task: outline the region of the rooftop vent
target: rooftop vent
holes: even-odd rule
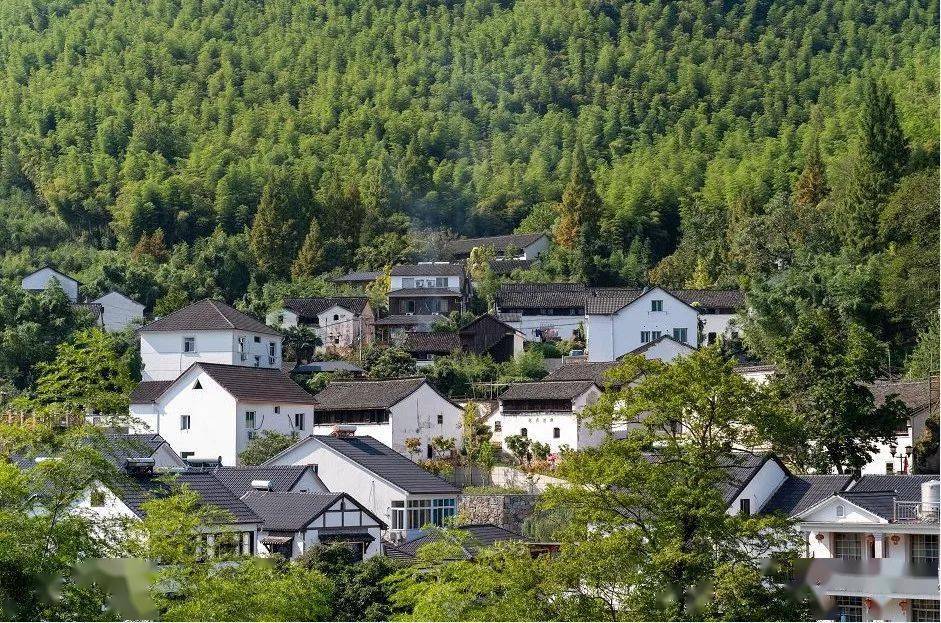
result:
[[[261,491],[271,491],[271,480],[251,480],[251,487],[256,490]]]
[[[356,429],[356,425],[335,425],[332,431],[332,436],[342,438],[351,437],[355,436]]]
[[[145,474],[154,472],[155,463],[155,459],[148,457],[128,457],[125,462],[125,470],[130,473],[139,474]]]

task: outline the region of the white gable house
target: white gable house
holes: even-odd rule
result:
[[[196,363],[173,381],[142,381],[132,393],[130,411],[135,431],[159,433],[184,458],[220,458],[223,465],[236,465],[238,455],[255,436],[266,430],[286,434],[308,435],[313,421],[314,398],[297,384],[282,370],[210,363]]]
[[[266,320],[269,325],[284,328],[291,328],[301,326],[310,328],[320,340],[320,344],[316,347],[317,352],[333,352],[346,350],[370,343],[374,340],[374,328],[375,316],[366,296],[353,296],[351,297],[324,297],[290,298],[284,300],[282,307],[268,314]]]
[[[133,325],[138,325],[143,321],[145,306],[117,291],[111,291],[91,302],[101,306],[102,312],[102,322],[105,330],[113,332],[122,330]]]
[[[315,396],[314,434],[325,435],[332,433],[337,426],[354,426],[357,435],[368,435],[415,460],[433,457],[432,439],[439,436],[452,439],[459,445],[462,409],[443,396],[422,377],[402,379],[335,381]],[[409,451],[408,443],[417,444],[417,451]]]
[[[282,360],[282,337],[279,332],[222,302],[205,299],[169,314],[144,326],[138,331],[141,343],[142,377],[145,381],[174,380],[194,363],[201,362],[274,369],[280,369]]]
[[[79,299],[79,282],[75,279],[48,266],[46,266],[31,273],[22,279],[21,285],[23,289],[36,292],[49,288],[52,282],[56,281],[63,290],[71,302],[76,303]]]

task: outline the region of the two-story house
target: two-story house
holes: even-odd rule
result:
[[[571,340],[584,325],[585,319],[585,300],[588,288],[582,284],[562,283],[506,283],[501,285],[495,296],[495,305],[498,318],[523,334],[526,340],[531,341]]]
[[[37,292],[47,289],[54,283],[58,284],[72,303],[74,308],[83,310],[91,315],[95,325],[112,332],[120,331],[129,326],[138,325],[143,320],[145,307],[122,293],[114,290],[107,293],[93,300],[80,301],[80,281],[49,266],[45,266],[25,276],[21,282],[22,288],[32,292]]]
[[[151,322],[139,329],[141,359],[143,364],[142,377],[144,381],[174,380],[195,362],[213,363],[260,368],[280,369],[282,361],[282,335],[274,329],[221,301],[204,299]]]
[[[303,436],[310,433],[313,427],[314,397],[292,380],[290,376],[279,368],[258,368],[239,365],[197,362],[173,380],[143,381],[133,391],[130,398],[131,429],[136,432],[150,432],[160,434],[184,458],[219,458],[223,465],[236,465],[238,455],[262,430]]]
[[[402,315],[411,314],[418,315],[446,314],[464,311],[469,293],[467,281],[464,269],[461,265],[438,262],[431,262],[392,267],[391,272],[389,299],[389,315]]]
[[[526,233],[524,234],[513,234],[476,238],[457,239],[448,242],[444,248],[444,254],[455,260],[465,260],[469,258],[473,249],[479,247],[493,247],[496,257],[511,260],[534,260],[549,248],[549,237],[543,233]]]
[[[928,416],[939,412],[939,376],[923,379],[898,381],[878,380],[868,386],[873,395],[877,405],[882,405],[889,396],[894,396],[905,404],[909,412],[905,421],[890,442],[878,444],[870,462],[862,468],[862,474],[876,474],[911,473],[916,461],[924,465],[923,471],[937,472],[939,468],[938,449],[934,449],[930,456],[915,457],[916,440],[923,434]]]
[[[311,328],[319,339],[318,352],[342,352],[371,343],[374,338],[374,326],[375,316],[366,296],[352,296],[350,297],[321,297],[289,298],[285,299],[281,308],[269,313],[266,318],[268,325],[282,328],[290,328],[299,326]]]
[[[459,488],[425,470],[395,450],[367,435],[354,435],[352,429],[340,427],[332,435],[319,435],[305,438],[266,462],[263,466],[286,465],[316,465],[319,476],[331,491],[344,492],[358,500],[388,528],[387,536],[394,540],[411,539],[421,534],[421,528],[428,524],[441,526],[456,513]]]
[[[588,426],[581,416],[582,409],[597,400],[603,390],[592,380],[564,381],[544,381],[513,383],[500,395],[498,407],[487,421],[493,432],[493,442],[500,442],[507,451],[506,438],[517,435],[549,445],[551,452],[558,452],[564,445],[574,450],[600,445],[606,433]]]
[[[439,436],[452,439],[459,444],[462,409],[442,395],[422,377],[382,380],[331,381],[322,391],[314,396],[315,405],[313,434],[329,435],[339,426],[354,426],[357,434],[370,436],[415,460],[433,457],[432,439]]]

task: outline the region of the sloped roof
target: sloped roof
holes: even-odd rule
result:
[[[151,322],[141,327],[138,331],[176,331],[199,330],[241,330],[249,332],[280,336],[281,334],[263,323],[221,301],[204,299]]]
[[[379,277],[382,273],[378,271],[354,271],[338,277],[331,278],[330,281],[337,283],[351,283],[368,282],[373,281]]]
[[[939,405],[939,377],[935,376],[928,379],[897,381],[878,380],[874,383],[867,385],[874,397],[877,406],[882,406],[889,395],[895,394],[914,414],[919,413],[927,409],[929,405],[937,412]]]
[[[203,503],[215,506],[231,513],[236,521],[255,523],[261,521],[255,513],[209,472],[198,470],[188,470],[175,474],[178,484],[187,486],[199,495]],[[153,474],[128,474],[126,478],[117,485],[113,491],[136,515],[142,518],[145,514],[141,508],[142,504],[150,500],[168,496],[173,492],[173,488],[163,481],[163,477]]]
[[[745,294],[739,290],[695,289],[681,289],[679,290],[667,290],[673,295],[690,305],[697,306],[703,309],[739,309],[745,305]]]
[[[612,314],[632,303],[645,293],[643,289],[625,288],[593,288],[586,298],[585,308],[587,314]]]
[[[309,466],[240,466],[236,467],[220,466],[213,470],[213,475],[236,496],[241,497],[252,489],[251,482],[257,480],[269,481],[272,492],[288,492],[300,479]]]
[[[506,541],[514,541],[527,543],[532,541],[525,536],[493,524],[468,524],[457,526],[458,530],[468,533],[468,539],[462,543],[463,557],[467,560],[471,560],[479,549],[492,546],[496,543]],[[410,559],[415,557],[420,547],[437,541],[441,538],[439,533],[434,532],[421,535],[402,544],[393,546],[386,545],[386,555],[391,558],[402,559]]]
[[[360,374],[364,373],[364,369],[355,364],[346,361],[338,360],[332,360],[328,361],[315,361],[304,364],[294,366],[292,371],[299,373],[333,372],[342,371],[350,372],[356,374]]]
[[[780,512],[788,516],[795,516],[834,494],[845,490],[852,481],[852,475],[839,475],[823,474],[821,475],[797,475],[789,477],[771,497],[761,510],[762,513]]]
[[[405,350],[411,353],[449,354],[455,351],[460,351],[462,347],[462,343],[458,334],[453,332],[408,332],[402,346]]]
[[[149,458],[168,442],[161,435],[149,433],[145,434],[126,434],[110,433],[105,435],[108,442],[104,452],[106,457],[119,468],[123,468],[127,459],[142,458]],[[177,454],[168,446],[169,450],[173,455]],[[178,459],[180,466],[184,464],[182,459]]]
[[[916,475],[888,474],[886,475],[864,475],[847,491],[841,494],[843,498],[883,518],[891,521],[894,517],[894,501],[921,501],[921,484],[933,480],[939,480],[938,475]]]
[[[511,234],[485,237],[460,239],[449,241],[444,248],[446,253],[457,254],[469,254],[474,247],[493,246],[496,253],[500,254],[511,248],[523,249],[547,235],[543,233],[526,233],[524,234]]]
[[[384,318],[378,319],[373,324],[377,326],[409,326],[430,325],[437,321],[446,320],[445,316],[438,314],[423,315],[419,314],[411,315],[405,314],[403,315],[391,315]]]
[[[393,276],[413,276],[417,277],[428,276],[464,276],[464,268],[460,264],[456,264],[440,262],[430,262],[417,264],[401,265],[393,267],[390,274]]]
[[[25,279],[47,269],[55,273],[59,276],[78,284],[82,284],[79,280],[64,273],[50,264],[45,264],[34,270],[25,275],[23,279]]]
[[[361,314],[368,304],[368,297],[363,296],[355,297],[322,297],[288,298],[283,301],[284,308],[288,309],[303,318],[313,318],[337,305],[355,314]]]
[[[299,404],[314,404],[314,397],[294,381],[289,375],[279,368],[265,368],[200,362],[193,365],[199,367],[228,392],[239,400],[265,402],[281,402]]]
[[[338,500],[344,497],[344,493],[321,493],[279,492],[248,490],[241,499],[264,523],[264,529],[270,531],[299,531],[305,528]]]
[[[494,274],[501,276],[508,275],[514,270],[521,269],[526,269],[532,266],[535,260],[530,259],[504,259],[496,258],[490,262],[490,267]]]
[[[132,391],[130,395],[130,404],[143,404],[154,403],[159,396],[175,382],[172,380],[163,380],[159,381],[141,381]]]
[[[620,365],[619,362],[612,361],[610,362],[578,362],[566,363],[545,377],[542,381],[583,381],[590,380],[603,387],[610,382],[604,377],[606,372]]]
[[[512,383],[499,397],[500,401],[509,400],[571,400],[583,394],[590,388],[597,385],[592,380],[572,381],[543,381]]]
[[[459,333],[472,333],[476,325],[486,322],[502,326],[503,330],[509,333],[521,333],[518,329],[509,324],[505,320],[494,314],[488,312],[479,316],[459,329]]]
[[[389,298],[410,297],[441,297],[462,298],[462,293],[448,288],[428,287],[416,287],[414,288],[403,288],[395,290],[391,290],[388,294]]]
[[[583,308],[585,304],[585,297],[588,290],[585,285],[574,283],[507,283],[501,285],[495,296],[497,306],[502,309],[533,308]]]
[[[368,471],[398,487],[409,494],[445,494],[452,495],[461,492],[458,488],[439,477],[425,470],[411,460],[370,436],[356,436],[342,437],[318,435],[307,439],[314,439],[359,465]],[[298,443],[306,443],[306,439]]]
[[[721,483],[720,488],[726,504],[731,504],[746,486],[768,461],[777,461],[784,472],[788,473],[787,469],[772,454],[756,454],[745,452],[733,452],[729,456],[724,468],[729,477]]]
[[[713,309],[738,309],[744,305],[744,294],[736,290],[671,290],[664,288],[659,288],[664,292],[674,297],[687,305],[696,308],[698,312],[703,313]],[[606,315],[615,313],[626,306],[632,303],[649,290],[629,288],[592,288],[586,299],[586,313]]]
[[[332,381],[320,392],[314,396],[316,410],[340,410],[383,409],[390,408],[419,389],[426,381],[424,377],[409,377],[397,379],[375,380]]]
[[[643,354],[655,346],[665,341],[671,341],[691,351],[696,350],[696,348],[690,344],[681,342],[673,338],[672,336],[664,334],[658,338],[650,341],[632,350],[627,354]]]

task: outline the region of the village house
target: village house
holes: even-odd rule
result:
[[[145,306],[135,301],[121,292],[111,291],[89,303],[101,306],[101,320],[104,330],[111,332],[117,332],[131,326],[139,326],[143,322]]]
[[[459,489],[422,468],[395,450],[368,435],[354,435],[353,427],[341,427],[332,435],[318,435],[302,439],[267,462],[262,466],[289,465],[316,465],[321,479],[331,491],[345,492],[357,500],[387,527],[386,538],[395,541],[407,540],[421,535],[421,528],[427,524],[442,526],[455,515]]]
[[[490,313],[480,316],[459,329],[458,333],[463,351],[481,355],[489,355],[495,362],[500,363],[511,361],[514,357],[523,353],[525,336],[522,332]]]
[[[882,405],[888,396],[895,396],[906,405],[909,411],[908,416],[890,443],[879,444],[869,463],[862,468],[862,474],[910,474],[915,463],[915,441],[923,434],[929,413],[939,413],[939,378],[935,376],[928,379],[897,381],[878,380],[868,386],[874,397],[876,405]],[[918,458],[925,461],[925,468],[937,474],[939,467],[937,447],[931,456]]]
[[[265,319],[268,325],[284,329],[301,326],[312,329],[321,342],[316,348],[316,352],[341,352],[367,345],[373,341],[375,316],[366,296],[353,296],[351,297],[323,297],[289,298],[285,299],[281,308],[269,313]]]
[[[603,390],[592,380],[566,381],[542,381],[513,383],[499,396],[499,406],[488,419],[488,424],[493,432],[493,442],[499,442],[507,451],[506,439],[511,436],[518,435],[531,440],[547,444],[553,453],[558,452],[564,445],[574,450],[598,446],[605,437],[605,432],[590,428],[580,415],[583,409],[597,400]]]
[[[394,315],[415,314],[419,315],[446,314],[464,311],[469,295],[469,288],[463,267],[460,265],[440,262],[429,262],[410,265],[395,266],[391,270],[389,297],[389,314]]]
[[[446,316],[438,314],[396,314],[374,320],[375,338],[378,343],[389,345],[401,343],[407,333],[412,332],[430,332],[434,323],[448,320]]]
[[[416,367],[421,368],[430,366],[436,358],[450,356],[463,350],[460,336],[454,332],[410,332],[405,335],[400,347],[416,359]]]
[[[534,260],[549,248],[549,239],[547,235],[542,233],[527,233],[525,234],[514,234],[475,238],[456,239],[448,242],[444,248],[444,255],[454,260],[465,260],[469,258],[473,249],[480,247],[493,247],[496,257],[514,260]]]
[[[315,404],[313,434],[328,435],[338,426],[354,426],[357,434],[370,436],[415,460],[432,457],[434,453],[432,441],[436,436],[457,441],[460,437],[462,409],[442,395],[422,377],[383,380],[332,381],[314,397]]]
[[[151,322],[138,329],[141,359],[143,364],[142,377],[144,381],[163,381],[175,379],[193,364],[199,362],[272,369],[280,369],[282,362],[282,335],[276,330],[220,301],[204,299]]]
[[[495,297],[495,306],[498,318],[522,333],[527,341],[571,340],[584,325],[585,305],[585,298],[588,288],[582,284],[560,283],[506,283],[501,285]]]
[[[284,434],[306,435],[313,429],[314,397],[298,385],[282,369],[202,362],[196,362],[174,380],[143,381],[133,391],[130,398],[131,427],[134,432],[150,432],[161,434],[183,458],[219,458],[223,465],[236,465],[239,452],[262,431],[272,431]]]
[[[363,290],[383,274],[378,271],[355,271],[336,277],[330,278],[329,281],[338,285],[351,287],[359,290]]]

